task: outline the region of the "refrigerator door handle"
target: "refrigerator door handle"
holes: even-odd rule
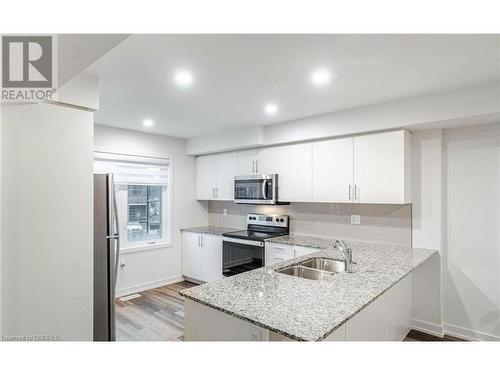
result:
[[[115,258],[115,271],[114,286],[116,289],[116,285],[118,274],[118,269],[120,250],[120,231],[119,227],[118,210],[116,196],[116,191],[113,183],[113,199],[114,217],[114,221],[115,233],[113,237],[116,239]]]

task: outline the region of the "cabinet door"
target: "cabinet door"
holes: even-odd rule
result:
[[[387,333],[387,340],[394,341],[402,341],[407,335],[411,329],[412,311],[412,276],[410,273],[387,291],[387,314],[388,318]]]
[[[277,147],[268,147],[266,148],[258,149],[256,156],[256,166],[258,174],[273,174],[277,173]]]
[[[310,142],[306,144],[302,144],[282,146],[278,148],[278,176],[279,200],[283,201],[310,202],[312,199],[312,146]]]
[[[384,293],[349,320],[346,322],[346,341],[382,341],[386,340],[387,320],[387,295]]]
[[[215,195],[215,190],[217,183],[217,155],[208,155],[206,156],[201,156],[197,157],[196,162],[197,173],[196,182],[196,199],[201,200],[209,200],[214,199]]]
[[[355,201],[361,203],[389,203],[402,204],[412,202],[410,197],[411,151],[409,133],[405,131],[398,131],[354,137],[354,182],[356,186]]]
[[[234,200],[234,178],[237,174],[237,157],[236,153],[225,153],[217,156],[217,182],[215,196],[215,200]]]
[[[237,152],[237,175],[243,176],[244,175],[251,175],[256,174],[256,150],[246,150]]]
[[[222,272],[222,237],[213,235],[203,235],[202,238],[202,281],[208,282],[220,279],[223,277]]]
[[[197,280],[202,280],[202,257],[199,237],[202,235],[195,233],[187,232],[183,232],[182,252],[183,256],[182,259],[182,263],[183,275]]]
[[[353,197],[353,137],[338,139],[313,143],[312,147],[313,185],[313,200],[317,202],[351,202]]]

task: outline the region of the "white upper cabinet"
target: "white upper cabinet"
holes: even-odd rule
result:
[[[291,202],[305,202],[312,201],[312,143],[298,144],[278,147],[277,152],[277,161],[278,187],[279,191],[278,196],[280,201]]]
[[[234,178],[237,174],[237,157],[236,153],[226,153],[218,155],[217,160],[217,184],[215,187],[215,200],[234,200]]]
[[[386,203],[400,204],[411,203],[411,142],[410,135],[406,130],[392,132],[380,133],[354,137],[354,183],[355,187],[354,198],[355,203]]]
[[[312,153],[313,201],[318,202],[352,202],[353,192],[353,137],[345,138],[312,143]]]
[[[237,173],[237,160],[236,153],[225,153],[223,154],[201,156],[197,157],[196,199],[203,200],[234,200],[234,177]]]
[[[257,152],[254,148],[250,150],[246,150],[237,152],[237,175],[241,176],[250,175],[256,174],[256,166]]]
[[[262,148],[257,150],[256,159],[256,166],[258,174],[266,174],[266,175],[278,173],[277,170],[277,157],[278,151],[277,153],[278,147],[268,147],[266,148]]]
[[[274,147],[269,147],[215,155],[201,156],[197,158],[197,200],[234,200],[234,175],[278,174],[278,199],[283,202],[340,202],[392,204],[402,204],[411,203],[411,134],[404,130],[394,131],[315,142]]]
[[[268,147],[266,148],[254,149],[241,151],[237,153],[237,169],[238,175],[272,174],[277,173],[277,147]]]
[[[197,167],[196,194],[196,198],[200,200],[210,200],[215,198],[215,188],[217,184],[217,155],[208,155],[206,156],[201,156],[197,157],[196,161]]]

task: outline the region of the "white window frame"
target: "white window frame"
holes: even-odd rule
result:
[[[168,183],[162,190],[162,238],[158,240],[134,241],[129,243],[127,237],[128,233],[127,229],[128,217],[128,184],[116,184],[115,189],[118,206],[118,211],[121,241],[120,242],[120,253],[122,254],[145,251],[173,246],[172,241],[172,230],[173,226],[172,219],[172,215],[173,209],[172,205],[173,199],[173,162],[172,158],[163,158],[147,156],[132,155],[95,151],[93,157],[113,161],[145,161],[145,159],[153,160],[157,164],[168,164]]]

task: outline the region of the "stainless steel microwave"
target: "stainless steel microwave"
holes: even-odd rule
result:
[[[234,180],[234,199],[235,203],[246,204],[278,204],[278,187],[277,189],[278,178],[278,174],[272,174],[268,175],[235,176]]]

